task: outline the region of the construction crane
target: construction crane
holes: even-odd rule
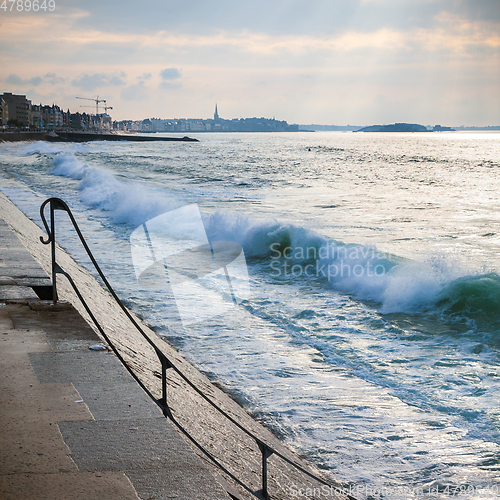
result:
[[[99,114],[99,103],[104,103],[105,113],[107,109],[112,109],[112,107],[107,107],[106,104],[106,100],[104,99],[99,99],[99,97],[98,95],[95,99],[91,98],[77,97],[75,98],[85,100],[90,100],[95,102],[96,112],[96,116],[100,115]],[[80,106],[83,107],[87,107],[85,106]],[[87,106],[90,107],[94,107],[92,106]]]
[[[107,113],[108,108],[109,109],[113,109],[113,107],[109,106],[103,106],[104,108],[104,113]],[[94,108],[94,106],[81,106],[79,107],[90,108]]]

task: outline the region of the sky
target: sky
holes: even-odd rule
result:
[[[54,11],[26,11],[23,3],[0,0],[0,45],[0,91],[24,94],[34,103],[57,104],[74,112],[92,112],[93,101],[76,100],[76,96],[106,99],[112,119],[177,118],[212,118],[216,102],[220,116],[227,119],[260,116],[304,124],[368,125],[399,122],[475,126],[500,125],[500,0],[254,0],[245,2],[238,0],[84,0],[53,0]]]

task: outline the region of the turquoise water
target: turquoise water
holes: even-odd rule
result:
[[[200,134],[200,143],[156,143],[22,144],[0,145],[0,189],[37,221],[39,204],[48,196],[60,196],[70,205],[105,272],[126,302],[195,364],[222,385],[288,443],[332,475],[358,488],[360,499],[368,491],[385,487],[385,497],[406,498],[428,497],[497,498],[500,481],[500,307],[500,201],[500,133],[359,134],[334,132],[285,134]],[[242,244],[248,264],[250,296],[230,312],[184,328],[176,310],[161,292],[139,287],[130,256],[131,231],[155,216],[195,202],[199,206],[209,241],[228,240]],[[62,223],[58,238],[76,259],[86,264],[72,233]]]

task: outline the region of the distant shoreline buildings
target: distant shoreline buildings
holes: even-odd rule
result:
[[[112,126],[111,116],[105,114],[95,115],[84,113],[71,113],[69,109],[65,112],[56,104],[49,105],[37,104],[32,104],[31,100],[27,99],[26,95],[20,95],[4,92],[0,97],[0,123],[3,129],[15,128],[19,129],[40,130],[48,131],[66,129],[91,130],[99,129],[102,130],[111,130]]]
[[[150,118],[142,120],[129,120],[113,121],[107,113],[98,114],[78,113],[71,113],[69,109],[65,112],[56,104],[48,105],[34,104],[24,95],[17,95],[10,93],[3,93],[0,97],[0,111],[1,125],[4,130],[11,128],[37,130],[63,130],[67,129],[82,130],[94,130],[132,132],[283,132],[296,132],[300,129],[298,125],[290,125],[284,120],[262,118],[244,118],[227,120],[220,118],[216,105],[213,119],[194,119],[178,118],[168,119]]]
[[[63,131],[110,131],[154,133],[159,132],[177,132],[181,133],[192,132],[200,133],[215,132],[286,132],[309,131],[352,131],[359,130],[361,126],[318,125],[314,124],[306,125],[289,124],[283,120],[252,117],[254,118],[225,119],[221,118],[216,103],[213,119],[173,118],[169,119],[151,118],[140,120],[129,120],[113,121],[108,113],[94,114],[64,111],[56,104],[48,105],[34,104],[24,95],[18,95],[6,92],[0,95],[0,131],[12,130]],[[494,131],[500,130],[500,126],[454,126],[454,130],[471,131],[477,130]],[[428,126],[426,130],[443,131],[450,130],[450,127]],[[391,126],[372,126],[367,128],[379,127],[386,128]],[[98,99],[95,101],[106,102]]]
[[[156,132],[296,132],[300,129],[298,125],[289,125],[286,121],[275,120],[277,119],[257,118],[223,119],[219,116],[217,104],[216,105],[213,119],[189,119],[181,118],[165,119],[151,118],[140,121],[125,120],[118,122],[113,122],[113,126],[114,130],[129,131]]]

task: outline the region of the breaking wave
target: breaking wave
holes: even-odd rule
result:
[[[240,242],[250,263],[259,262],[259,270],[264,270],[272,276],[291,280],[314,279],[321,286],[328,286],[339,292],[352,295],[358,299],[373,302],[383,314],[403,312],[411,313],[430,312],[452,318],[467,318],[472,320],[500,323],[500,277],[494,273],[475,272],[455,264],[445,258],[435,257],[424,262],[410,261],[379,252],[376,247],[341,243],[302,227],[273,220],[257,221],[246,216],[217,212],[203,217],[209,240],[227,240]],[[136,182],[119,180],[111,171],[89,165],[81,161],[72,153],[60,153],[53,160],[51,174],[79,180],[80,199],[86,204],[104,211],[115,223],[125,223],[134,228],[151,218],[186,204],[170,192]]]

